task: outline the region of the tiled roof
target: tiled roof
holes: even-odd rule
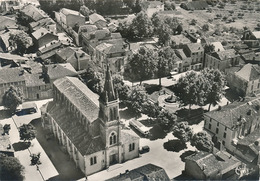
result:
[[[71,14],[76,16],[80,16],[84,17],[80,12],[65,8],[63,8],[59,11],[65,15],[67,15]]]
[[[153,164],[147,164],[145,165],[129,171],[130,172],[123,174],[119,174],[121,175],[108,179],[106,180],[108,181],[126,181],[130,180],[141,181],[145,180],[150,181],[170,181],[170,180],[164,169],[160,167]]]
[[[179,43],[184,44],[188,44],[192,42],[186,37],[182,34],[179,35],[175,35],[171,36],[171,41],[174,41],[176,44],[177,45],[181,44]]]
[[[205,152],[199,151],[201,152],[195,153],[185,158],[187,162],[187,160],[195,162],[200,168],[202,170],[206,177],[211,175],[219,171],[230,170],[236,168],[240,163],[237,159],[226,152],[222,151],[219,152],[214,155],[211,153]]]
[[[240,76],[238,77],[242,78],[247,81],[257,80],[260,79],[260,66],[258,65],[247,64],[243,66],[239,71],[235,72],[235,75]]]
[[[89,20],[94,24],[98,21],[101,21],[99,20],[106,22],[106,21],[103,16],[100,15],[96,13],[94,13],[89,16]]]
[[[216,110],[205,113],[204,115],[214,119],[215,120],[230,128],[232,128],[237,124],[238,120],[240,120],[241,117],[244,118],[247,123],[249,123],[253,121],[255,121],[256,117],[259,117],[260,111],[260,110],[257,110],[257,105],[260,105],[260,97],[256,97],[258,98],[254,98],[246,99],[246,101],[240,102],[233,102],[233,103],[222,107],[221,110]],[[250,110],[251,110],[251,114],[248,114]],[[250,125],[252,124],[247,124]]]
[[[111,33],[111,38],[114,39],[121,39],[122,37],[120,33]]]
[[[118,44],[111,44],[103,43],[99,45],[96,48],[97,50],[107,54],[120,53],[124,53],[125,51],[124,47],[122,45]]]
[[[99,102],[98,100],[99,96],[94,93],[84,84],[77,78],[70,77],[66,77],[57,80],[54,82],[54,86],[56,86],[58,90],[63,93],[72,104],[77,107],[80,112],[85,116],[90,123],[96,120],[97,120],[99,111]]]
[[[32,36],[37,40],[41,38],[42,37],[47,34],[51,34],[50,31],[49,31],[45,28],[41,28],[37,30],[32,33]],[[58,35],[54,35],[52,36],[56,36]]]
[[[87,24],[89,25],[83,25],[79,27],[79,32],[89,32],[96,31],[98,29],[96,25],[91,25]]]
[[[256,32],[252,32],[252,34],[257,38],[255,39],[260,39],[260,31],[254,31]]]
[[[225,50],[222,44],[220,43],[222,42],[213,42],[210,44],[214,45],[214,50],[217,51],[224,51]]]
[[[187,44],[188,49],[193,53],[195,52],[199,52],[204,50],[201,44],[202,43],[189,43],[191,44]]]
[[[0,124],[0,152],[14,152],[14,150],[11,143],[9,139],[9,135],[2,135],[3,131],[4,133],[3,126],[4,125]],[[7,148],[10,146],[10,149]]]
[[[62,44],[61,42],[57,42],[55,43],[40,50],[38,51],[42,54],[43,54],[47,52],[51,51],[60,47]]]
[[[82,50],[77,48],[67,47],[62,49],[61,49],[56,52],[56,54],[64,60],[64,61],[69,62],[74,61],[78,59],[89,59],[89,55]]]
[[[183,50],[184,49],[176,49],[175,51],[177,56],[182,60],[186,59],[187,58]]]
[[[31,22],[30,25],[32,27],[34,31],[41,28],[41,27],[46,28],[49,26],[47,25],[55,25],[56,23],[50,18],[45,18],[43,19],[42,19],[36,22]]]
[[[7,53],[0,53],[0,59],[11,60],[28,60],[28,58],[27,57],[23,57],[18,55]]]
[[[35,21],[39,21],[40,19],[47,18],[48,16],[48,15],[44,13],[44,12],[33,5],[30,4],[25,6],[21,9],[21,13],[22,12],[26,15],[30,17]]]
[[[76,76],[77,74],[76,70],[73,67],[70,63],[65,63],[63,64],[58,64],[46,65],[46,66],[48,70],[47,75],[48,73],[49,78],[53,80],[55,79],[62,78],[66,76]]]
[[[237,55],[235,50],[233,49],[229,49],[224,51],[219,51],[212,53],[212,57],[213,56],[219,59],[220,60],[224,60],[234,58],[240,56],[238,55]]]
[[[68,111],[63,105],[58,105],[53,102],[49,102],[47,109],[47,112],[52,116],[55,121],[63,131],[68,138],[70,139],[73,144],[77,149],[83,156],[86,155],[94,153],[105,149],[105,146],[102,141],[100,137],[91,137],[90,133],[84,128],[77,118],[73,116],[73,114],[69,112]],[[89,114],[93,114],[90,111]]]
[[[17,21],[15,19],[4,16],[0,16],[0,30],[5,30],[5,28],[18,28],[17,23]]]
[[[17,82],[25,81],[25,76],[23,75],[27,73],[20,68],[2,68],[4,69],[0,69],[0,84],[6,83]]]
[[[138,140],[139,138],[139,137],[132,134],[128,133],[123,130],[121,132],[121,141],[123,144],[128,143],[130,143],[134,141],[134,140]]]
[[[27,87],[31,87],[45,85],[44,79],[43,78],[41,74],[26,74],[25,77],[26,81],[26,85]]]

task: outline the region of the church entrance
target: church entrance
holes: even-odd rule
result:
[[[110,165],[116,164],[117,163],[116,154],[112,154],[112,156],[111,154],[109,158],[110,160]]]

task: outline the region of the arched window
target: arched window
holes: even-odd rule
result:
[[[117,140],[117,137],[114,131],[112,134],[111,132],[110,139],[110,145],[116,144]]]
[[[111,108],[110,110],[110,121],[114,120],[113,119],[113,112]]]
[[[117,119],[117,111],[115,107],[114,110],[114,119]]]

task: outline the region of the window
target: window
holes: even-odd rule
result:
[[[218,121],[217,126],[219,126],[219,122]]]
[[[211,129],[211,124],[209,124],[209,129]]]
[[[225,134],[224,132],[223,137],[226,138],[226,133]]]
[[[133,151],[134,149],[135,151],[135,143],[131,143],[133,144],[129,144],[129,152]]]
[[[254,86],[252,83],[251,90],[253,90],[253,86]]]
[[[114,131],[112,134],[111,132],[110,139],[110,145],[116,144],[117,141],[116,138],[117,140],[116,135]]]
[[[220,129],[216,128],[216,134],[218,134],[219,130]]]
[[[225,125],[225,130],[226,132],[227,128]]]
[[[97,159],[95,155],[94,157],[91,157],[90,160],[90,165],[93,165],[97,163]]]
[[[225,141],[222,141],[223,146],[225,146]]]

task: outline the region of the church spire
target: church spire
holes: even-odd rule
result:
[[[114,90],[113,83],[109,67],[109,65],[107,65],[107,69],[105,79],[104,89],[102,94],[102,98],[104,102],[107,102],[112,101],[117,99],[116,95]]]

